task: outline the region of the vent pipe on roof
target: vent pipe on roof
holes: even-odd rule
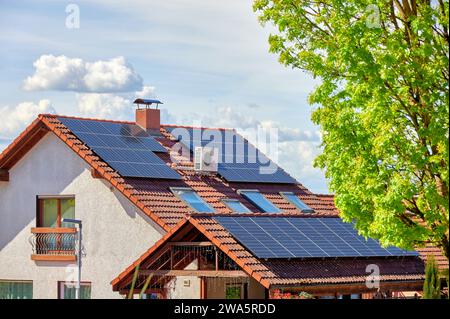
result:
[[[158,100],[141,99],[137,99],[133,102],[139,106],[136,110],[136,115],[135,120],[137,124],[146,130],[155,130],[159,133],[160,127],[160,111],[158,108],[159,104],[162,104],[162,102]],[[156,104],[156,108],[150,108],[151,104]],[[145,108],[140,108],[140,105],[145,105]]]

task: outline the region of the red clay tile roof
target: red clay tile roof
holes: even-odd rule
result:
[[[190,209],[187,205],[172,194],[168,187],[183,186],[192,188],[219,213],[230,213],[229,209],[219,200],[226,197],[239,199],[254,212],[259,212],[258,208],[235,193],[239,189],[258,189],[270,200],[279,207],[287,214],[303,215],[298,209],[284,199],[278,192],[283,191],[291,191],[295,193],[320,216],[339,216],[333,201],[333,195],[317,195],[312,193],[300,184],[296,185],[245,183],[229,183],[217,176],[201,176],[194,174],[191,170],[182,168],[176,169],[183,177],[182,181],[147,180],[143,179],[122,177],[97,156],[62,124],[55,115],[41,115],[0,154],[0,168],[9,169],[50,130],[65,143],[103,177],[107,180],[140,209],[164,229],[168,231],[174,227]],[[227,240],[232,242],[231,247],[236,248],[236,252],[244,262],[244,266],[248,267],[246,257],[258,267],[262,267],[265,272],[270,271],[257,260],[250,255],[242,246],[238,247],[230,235],[209,217],[198,218],[198,226],[208,232],[210,227],[219,227],[219,233],[218,240]],[[423,254],[424,259],[428,253],[433,253],[441,267],[448,268],[448,260],[435,248],[426,248],[419,251]],[[157,140],[169,150],[175,142],[169,133],[161,128],[162,137]],[[160,156],[168,165],[172,165],[169,154],[160,154]],[[192,167],[192,160],[184,157],[183,166]],[[134,122],[111,121],[109,122],[135,124]],[[253,268],[246,269],[253,272]],[[170,154],[179,157],[180,155]],[[226,250],[229,246],[224,246]],[[259,274],[256,270],[255,275]]]
[[[426,247],[416,249],[419,253],[420,254],[422,259],[426,262],[428,258],[428,256],[433,255],[438,266],[440,270],[450,269],[449,268],[449,260],[445,257],[440,249],[436,247],[431,245],[427,245]]]
[[[115,290],[124,284],[123,280],[128,277],[128,281],[137,264],[142,263],[175,234],[188,224],[195,226],[203,235],[226,254],[251,277],[258,281],[266,288],[277,286],[304,286],[311,285],[365,283],[367,278],[366,265],[375,264],[380,267],[380,281],[384,282],[395,281],[421,281],[424,277],[424,265],[420,258],[415,257],[395,258],[339,259],[265,260],[256,258],[213,218],[200,215],[193,215],[185,222],[181,222],[177,227],[173,229],[171,234],[165,236],[140,257],[137,261],[124,270],[120,275],[111,282]]]
[[[170,180],[158,180],[122,177],[96,155],[66,127],[58,120],[57,115],[42,115],[19,136],[0,156],[0,168],[4,162],[8,164],[7,168],[14,164],[11,153],[25,145],[34,145],[37,141],[29,142],[36,127],[43,129],[40,138],[49,130],[55,134],[92,167],[146,214],[167,231],[177,223],[190,209],[186,204],[172,194],[169,188],[179,186],[190,187],[194,190],[219,213],[232,213],[221,201],[222,198],[238,198],[253,211],[259,212],[258,208],[254,206],[236,193],[239,188],[252,189],[258,189],[283,210],[289,214],[302,214],[297,208],[285,200],[278,192],[283,191],[290,191],[295,193],[319,215],[337,215],[337,210],[315,195],[300,184],[296,185],[244,183],[229,183],[218,176],[199,176],[192,171],[183,167],[177,169],[171,161],[170,155],[182,158],[180,154],[158,154],[162,160],[177,170],[183,177],[182,181]],[[156,139],[169,151],[176,141],[162,127],[161,131],[162,136]],[[183,157],[183,166],[194,167],[191,159]],[[109,121],[117,123],[136,124],[132,122]],[[91,119],[99,121],[108,121],[104,120]]]

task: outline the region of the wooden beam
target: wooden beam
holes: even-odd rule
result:
[[[200,280],[200,299],[207,299],[207,279],[203,277],[201,277]]]
[[[96,169],[92,168],[91,169],[91,176],[96,179],[102,179],[103,177]]]
[[[140,275],[168,276],[186,276],[209,277],[219,277],[234,278],[249,277],[244,271],[238,270],[221,270],[217,271],[213,270],[140,270]]]
[[[216,247],[215,252],[215,270],[218,271],[219,269],[219,264],[218,251]]]
[[[5,169],[0,169],[0,181],[4,181],[7,182],[9,181],[9,171]]]
[[[147,288],[145,292],[146,294],[155,293],[159,293],[163,295],[164,296],[165,294],[165,289],[163,288],[164,289]],[[120,289],[119,292],[119,294],[124,295],[128,295],[130,291],[129,289]],[[139,294],[142,290],[141,288],[137,288],[134,290],[134,294]],[[166,298],[162,298],[164,299]]]
[[[212,242],[204,241],[202,242],[168,242],[168,245],[173,246],[191,246],[198,247],[209,246],[213,246]]]

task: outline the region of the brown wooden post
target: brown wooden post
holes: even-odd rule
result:
[[[200,299],[207,299],[207,279],[204,277],[200,277]]]
[[[215,252],[215,270],[218,271],[219,269],[219,264],[218,251],[216,247]]]

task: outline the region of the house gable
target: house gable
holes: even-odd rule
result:
[[[64,143],[49,131],[25,154],[9,169],[10,177],[9,182],[0,182],[0,279],[20,279],[38,281],[45,279],[46,284],[36,285],[35,296],[54,298],[56,282],[68,280],[73,265],[69,262],[48,262],[31,260],[32,248],[30,244],[31,228],[36,227],[37,195],[66,195],[75,197],[75,217],[83,221],[84,250],[86,255],[83,267],[83,278],[92,283],[92,298],[119,297],[109,289],[109,280],[125,267],[166,232],[105,180],[92,178],[90,166],[78,156]],[[127,234],[125,238],[116,234]]]

